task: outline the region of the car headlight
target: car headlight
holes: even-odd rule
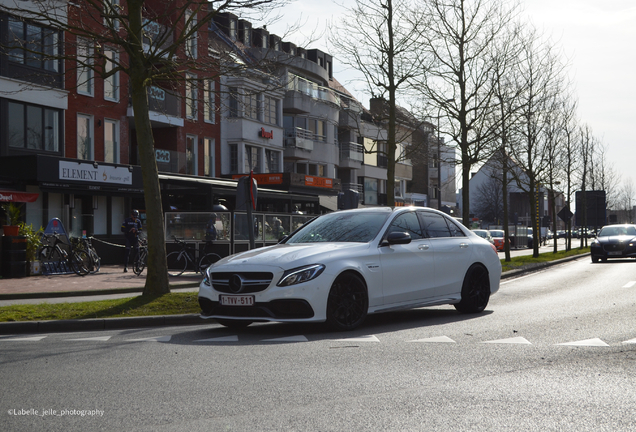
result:
[[[314,264],[293,269],[286,271],[277,285],[282,287],[289,286],[309,281],[319,276],[325,269],[325,265],[321,264]]]
[[[595,239],[591,242],[590,246],[599,246],[600,243],[599,242],[597,239]]]
[[[210,268],[211,266],[205,270],[204,275],[203,281],[207,286],[211,286]]]

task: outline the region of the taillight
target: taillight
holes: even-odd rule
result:
[[[490,244],[493,250],[498,257],[498,252],[496,246],[494,244]]]

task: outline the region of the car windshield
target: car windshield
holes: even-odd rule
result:
[[[490,233],[492,237],[504,237],[504,231],[502,230],[490,230]]]
[[[303,227],[284,242],[288,244],[303,243],[328,242],[368,242],[375,238],[389,216],[390,212],[334,212],[320,217]]]
[[[624,227],[626,226],[619,226],[613,227],[604,227],[600,232],[598,236],[601,237],[608,236],[612,236],[629,235],[636,236],[636,227],[632,226]]]

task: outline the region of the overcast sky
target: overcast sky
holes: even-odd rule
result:
[[[636,0],[521,0],[525,3],[523,12],[538,29],[549,35],[559,45],[570,62],[570,74],[574,82],[579,102],[579,115],[581,122],[589,125],[595,134],[608,148],[607,159],[623,181],[630,178],[636,187],[636,85]],[[301,14],[305,34],[309,34],[313,28],[324,29],[332,18],[339,18],[343,11],[337,4],[351,0],[297,0],[284,9],[284,20],[267,28],[272,32],[283,36],[287,24],[297,21]],[[334,62],[334,74],[364,105],[368,107],[368,96],[357,92],[353,85],[348,85],[346,81],[352,78],[351,72],[344,71],[336,58]],[[307,39],[300,34],[287,36],[285,39],[300,45]],[[325,40],[314,42],[310,47],[330,51]]]

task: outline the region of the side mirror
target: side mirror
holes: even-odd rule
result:
[[[387,237],[385,245],[386,244],[390,245],[401,244],[408,244],[412,241],[410,234],[406,232],[391,232]]]

